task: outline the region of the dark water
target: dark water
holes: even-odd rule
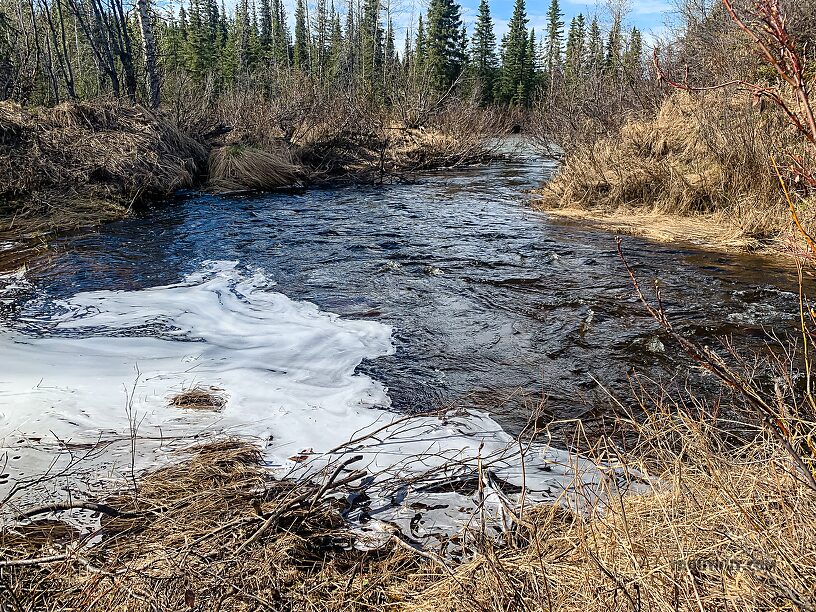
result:
[[[688,371],[633,297],[631,284],[616,253],[613,235],[551,220],[527,207],[525,190],[538,185],[553,169],[541,160],[529,159],[423,177],[418,183],[371,187],[354,187],[249,197],[190,196],[95,231],[54,241],[47,253],[31,261],[29,278],[40,292],[57,298],[94,289],[137,289],[176,282],[208,259],[233,260],[265,270],[289,297],[313,301],[322,308],[349,317],[368,317],[395,326],[396,355],[364,364],[360,368],[386,384],[398,410],[427,410],[453,401],[490,407],[511,430],[527,419],[525,403],[544,394],[555,417],[585,416],[603,403],[596,379],[625,398],[628,394],[627,374],[633,370],[658,378],[687,377]],[[792,270],[772,267],[767,259],[732,256],[626,238],[624,251],[642,279],[661,278],[667,310],[682,329],[708,341],[718,336],[733,336],[738,344],[749,348],[761,344],[769,331],[784,333],[794,324],[796,280]]]

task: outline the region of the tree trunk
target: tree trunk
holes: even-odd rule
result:
[[[149,0],[137,0],[137,11],[142,40],[144,59],[146,70],[147,86],[149,98],[149,103],[151,108],[158,108],[160,104],[160,80],[157,68],[157,60],[156,45],[149,13]]]

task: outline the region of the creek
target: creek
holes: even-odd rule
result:
[[[699,376],[660,332],[635,297],[612,234],[553,219],[528,207],[529,191],[551,175],[555,166],[531,154],[520,154],[482,167],[426,173],[415,182],[245,196],[183,195],[101,228],[60,237],[28,262],[25,273],[9,273],[0,278],[0,433],[6,465],[0,484],[9,488],[67,453],[57,469],[64,469],[102,441],[119,462],[128,463],[128,432],[156,442],[135,465],[146,466],[171,456],[163,442],[211,431],[254,435],[268,445],[270,465],[283,465],[290,456],[329,449],[369,425],[377,413],[421,414],[447,406],[475,409],[478,416],[446,427],[444,435],[432,424],[397,449],[401,457],[415,456],[431,440],[453,453],[489,439],[497,449],[527,424],[533,406],[543,401],[548,418],[599,421],[609,403],[607,391],[628,402],[632,373],[681,387],[690,378],[705,392],[717,393],[716,384]],[[797,282],[795,271],[760,257],[714,253],[689,245],[666,245],[625,237],[625,257],[641,279],[660,279],[665,307],[678,330],[708,344],[727,336],[746,351],[763,346],[770,333],[784,335],[796,326]],[[222,390],[229,400],[223,413],[205,418],[167,407],[170,393],[201,385]],[[43,498],[82,488],[55,478],[39,495]],[[91,461],[93,478],[102,481],[100,463]]]

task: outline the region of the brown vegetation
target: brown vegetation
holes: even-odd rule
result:
[[[718,228],[724,240],[756,245],[779,237],[790,228],[790,218],[770,159],[774,152],[792,147],[797,139],[776,109],[759,110],[743,98],[720,91],[693,93],[678,91],[666,99],[654,118],[630,118],[617,133],[611,134],[573,152],[554,179],[542,188],[539,204],[542,208],[585,209],[604,217],[632,213],[702,218],[705,225]]]
[[[182,188],[202,186],[216,192],[289,188],[330,181],[384,182],[425,169],[454,166],[484,160],[491,154],[485,139],[507,128],[500,114],[481,109],[473,102],[461,102],[426,110],[421,123],[408,125],[398,114],[358,95],[342,97],[339,92],[323,90],[307,80],[291,83],[273,95],[257,91],[231,90],[214,99],[186,94],[172,113],[107,102],[61,104],[55,108],[26,110],[13,102],[0,102],[0,213],[3,228],[67,228],[119,218],[141,201],[165,197]]]
[[[506,132],[509,120],[499,112],[479,107],[476,101],[457,99],[444,104],[426,101],[427,107],[387,107],[358,93],[319,86],[312,80],[296,75],[291,75],[272,92],[237,87],[222,94],[214,107],[200,105],[189,98],[180,111],[195,131],[209,131],[215,125],[230,126],[224,143],[248,148],[260,154],[268,154],[299,166],[300,179],[313,183],[345,181],[354,182],[380,182],[397,179],[418,171],[469,164],[487,159],[491,152],[485,138]]]
[[[816,557],[813,529],[816,506],[812,492],[794,479],[785,467],[785,452],[775,444],[758,440],[740,449],[728,448],[708,422],[690,416],[678,406],[667,407],[638,427],[640,443],[626,455],[658,484],[650,494],[621,496],[588,516],[575,516],[553,508],[535,507],[520,527],[516,547],[489,547],[457,569],[455,575],[426,581],[410,609],[446,611],[463,610],[712,610],[811,609],[815,602]],[[619,455],[621,450],[612,447],[607,450]]]
[[[303,170],[289,159],[285,148],[272,152],[247,145],[233,144],[215,148],[210,152],[208,168],[208,187],[215,191],[258,190],[271,190],[281,188],[290,188],[299,185]]]
[[[613,457],[648,476],[654,490],[638,496],[610,490],[609,504],[578,514],[562,506],[535,506],[516,519],[514,528],[499,536],[472,532],[460,561],[442,557],[444,550],[417,552],[396,534],[375,550],[358,550],[358,536],[340,516],[346,502],[330,492],[345,479],[322,478],[330,486],[273,479],[260,464],[260,453],[249,443],[230,440],[192,448],[188,460],[145,474],[139,481],[137,493],[106,500],[100,531],[83,536],[51,519],[23,527],[7,527],[0,536],[0,576],[7,590],[3,596],[15,610],[133,610],[137,609],[276,610],[364,610],[377,609],[459,611],[642,609],[646,610],[811,609],[816,603],[816,504],[812,492],[796,478],[782,445],[751,428],[752,441],[734,448],[712,414],[656,399],[646,421],[632,427],[637,444],[626,451],[608,441],[590,449],[598,459]]]
[[[170,401],[170,405],[174,407],[183,409],[210,410],[219,411],[223,409],[226,404],[226,399],[222,393],[222,389],[213,387],[207,388],[197,387],[185,390],[173,396]]]
[[[65,103],[53,108],[28,111],[11,102],[0,102],[0,213],[7,220],[4,225],[34,220],[45,226],[67,227],[94,223],[121,216],[140,199],[166,196],[179,189],[193,185],[207,155],[204,147],[178,127],[168,116],[139,107],[100,102],[93,104]]]
[[[193,448],[189,460],[151,472],[139,480],[138,495],[109,500],[102,521],[102,542],[87,547],[88,537],[73,540],[40,538],[41,549],[30,532],[21,540],[13,527],[2,532],[3,558],[19,558],[24,551],[34,556],[60,554],[64,557],[31,565],[13,565],[0,560],[0,578],[7,590],[3,596],[20,610],[218,610],[319,610],[375,609],[388,601],[385,586],[409,568],[420,569],[416,558],[402,550],[368,553],[349,547],[354,540],[339,512],[337,500],[325,494],[329,486],[273,479],[261,465],[260,453],[251,443],[228,440]],[[44,526],[46,536],[53,531]]]

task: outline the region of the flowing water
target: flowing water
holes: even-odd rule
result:
[[[74,394],[70,379],[91,372],[119,398],[129,382],[122,367],[102,374],[112,360],[129,367],[155,358],[189,360],[189,356],[167,348],[176,336],[221,348],[208,358],[240,368],[263,370],[265,378],[230,380],[227,367],[197,372],[194,383],[226,385],[233,400],[242,394],[241,384],[270,385],[303,403],[287,407],[287,414],[320,404],[321,390],[333,389],[344,405],[357,401],[399,413],[420,413],[451,404],[487,409],[506,432],[516,433],[529,418],[531,400],[544,397],[551,416],[595,418],[606,403],[600,385],[626,399],[632,370],[663,379],[692,375],[634,297],[630,281],[617,255],[612,234],[551,219],[527,207],[527,191],[547,179],[554,166],[531,155],[476,168],[428,174],[415,183],[243,196],[188,195],[96,230],[61,237],[29,262],[26,277],[6,276],[0,322],[6,341],[0,344],[5,373],[0,375],[0,401],[7,449],[31,439],[35,426],[23,433],[14,403],[25,403],[39,380],[64,372],[50,387]],[[769,333],[787,333],[796,319],[796,275],[762,258],[711,253],[692,246],[663,245],[627,237],[623,244],[628,261],[642,279],[660,278],[667,311],[680,329],[708,342],[719,336],[731,336],[747,349],[762,344]],[[359,422],[317,411],[306,428],[343,431],[333,437],[352,434]],[[243,393],[252,410],[232,414],[234,419],[262,420],[275,392]],[[29,405],[28,420],[64,400],[47,393],[39,404]],[[62,407],[61,420],[86,429],[103,418],[89,412],[87,424]],[[101,335],[121,337],[116,349],[89,344]],[[164,376],[159,365],[146,366],[154,382]],[[302,430],[297,435],[319,446],[322,439]],[[217,283],[203,271],[214,268],[222,275]],[[273,424],[262,434],[280,435]],[[300,388],[287,392],[293,376]],[[172,384],[189,386],[191,377]]]

